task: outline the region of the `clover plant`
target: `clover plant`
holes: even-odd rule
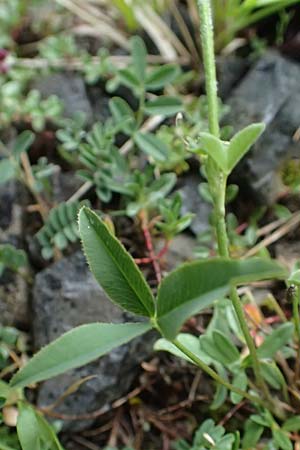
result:
[[[201,28],[201,35],[208,105],[209,131],[200,133],[196,138],[187,139],[190,151],[199,156],[207,178],[207,190],[213,204],[213,224],[217,245],[217,257],[198,260],[181,265],[159,281],[157,293],[153,293],[135,261],[99,215],[87,206],[81,208],[79,214],[79,231],[85,256],[93,274],[112,302],[133,315],[136,320],[126,323],[93,323],[74,328],[43,348],[22,368],[12,378],[10,384],[0,384],[0,395],[8,405],[12,398],[19,399],[20,411],[17,427],[20,441],[24,450],[34,450],[38,441],[42,449],[45,442],[51,443],[51,449],[62,449],[52,429],[36,411],[24,401],[21,389],[88,363],[136,337],[155,329],[162,336],[155,346],[157,350],[166,350],[197,366],[216,382],[217,390],[212,407],[218,408],[229,396],[232,403],[237,404],[243,399],[250,402],[257,412],[249,418],[245,440],[253,438],[250,446],[242,443],[242,449],[253,448],[265,427],[271,428],[275,448],[291,449],[288,431],[298,427],[288,422],[284,431],[278,428],[277,421],[286,420],[287,412],[284,403],[288,397],[286,382],[276,362],[277,353],[295,354],[291,345],[299,330],[299,323],[286,322],[274,329],[257,350],[252,337],[237,288],[250,282],[274,279],[283,280],[287,278],[286,270],[273,260],[265,258],[234,259],[230,256],[225,215],[227,177],[264,131],[264,123],[255,123],[237,132],[229,141],[220,137],[220,133],[211,7],[208,0],[198,0]],[[156,136],[138,131],[144,114],[160,113],[166,116],[180,107],[176,99],[163,97],[147,99],[147,89],[159,89],[176,74],[177,69],[168,65],[146,72],[145,48],[140,39],[134,39],[133,43],[133,60],[130,66],[118,72],[109,85],[112,89],[122,82],[140,99],[137,111],[133,111],[125,101],[119,98],[112,99],[110,107],[116,123],[121,124],[123,133],[131,137],[138,147],[150,157],[157,158],[164,154],[162,145],[158,144]],[[173,174],[165,174],[149,185],[146,173],[137,173],[124,185],[134,200],[127,204],[127,214],[140,214],[146,193],[148,202],[155,203],[171,190],[175,181]],[[204,423],[195,439],[196,448],[240,448],[239,437],[234,434],[224,435],[224,430],[209,421]],[[181,221],[178,215],[180,201],[176,195],[172,200],[161,201],[160,209],[165,221],[156,223],[170,238],[189,222],[190,216]],[[214,308],[212,323],[200,338],[180,331],[184,321],[207,308]],[[97,163],[97,158],[88,157],[96,139],[102,139],[105,129],[92,129],[83,148],[87,160]],[[298,318],[298,292],[298,288],[293,291],[294,313]],[[290,281],[296,284],[299,278],[296,271]],[[241,344],[247,347],[248,355],[241,352]],[[163,188],[153,189],[153,183],[163,184]],[[226,328],[224,316],[230,319]],[[249,437],[249,429],[255,431]],[[211,433],[211,441],[206,437]]]

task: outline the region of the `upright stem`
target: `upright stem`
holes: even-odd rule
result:
[[[299,286],[294,286],[290,288],[292,295],[293,317],[295,328],[295,332],[297,344],[297,355],[295,368],[294,381],[297,382],[299,378],[300,370],[300,328],[299,307],[299,301],[300,291]]]
[[[225,258],[230,258],[229,251],[228,238],[227,234],[225,218],[225,199],[227,178],[225,175],[219,172],[218,176],[219,180],[218,185],[218,191],[215,196],[214,203],[214,224],[215,226],[218,245],[218,251],[219,255]]]
[[[206,90],[208,102],[208,116],[210,133],[219,139],[220,133],[218,115],[218,104],[216,74],[216,69],[214,53],[214,42],[211,5],[209,0],[198,0],[198,4],[200,16],[200,25],[202,49],[206,83]],[[209,160],[207,168],[208,175],[208,179],[214,203],[214,224],[217,236],[219,256],[229,258],[228,239],[225,218],[225,204],[226,184],[227,180],[225,174],[217,167],[215,163]],[[249,331],[243,309],[236,289],[232,289],[232,302],[247,344],[251,357],[256,381],[268,403],[272,404],[272,398],[261,373],[259,360],[257,354],[255,345]]]
[[[244,336],[247,345],[251,356],[253,369],[256,379],[258,387],[261,389],[266,399],[272,404],[273,402],[268,388],[263,378],[261,373],[259,360],[257,356],[256,348],[253,340],[250,334],[241,303],[240,299],[237,292],[237,288],[233,288],[231,292],[231,300]]]
[[[199,367],[218,383],[223,385],[229,390],[236,393],[249,400],[255,403],[263,406],[263,401],[258,397],[252,395],[242,390],[223,379],[219,374],[212,369],[199,358],[179,341],[176,339],[171,343],[175,346],[191,360]]]
[[[218,110],[217,85],[216,72],[216,68],[214,52],[214,40],[213,31],[212,14],[210,0],[198,0],[198,5],[200,16],[200,28],[203,60],[205,72],[206,91],[208,104],[209,126],[210,133],[219,138],[220,133]]]

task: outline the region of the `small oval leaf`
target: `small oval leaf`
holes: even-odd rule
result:
[[[242,130],[237,133],[231,140],[229,145],[227,149],[227,171],[229,174],[241,159],[249,150],[263,132],[266,126],[262,123],[255,123],[248,126]]]
[[[167,117],[172,116],[176,114],[181,111],[182,111],[183,107],[182,101],[177,97],[162,96],[156,99],[147,101],[144,108],[146,113],[152,115],[162,115]]]

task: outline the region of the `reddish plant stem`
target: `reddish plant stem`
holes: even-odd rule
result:
[[[148,251],[154,270],[157,281],[159,284],[161,281],[162,277],[160,265],[154,252],[154,249],[151,235],[149,229],[149,224],[146,211],[142,210],[140,214],[142,230],[144,235],[146,247]]]
[[[158,260],[158,261],[167,253],[169,246],[169,241],[167,241],[164,246],[156,256],[155,254],[153,258],[150,257],[140,258],[135,258],[135,260],[136,264],[140,265],[141,264],[148,264],[153,262],[153,259]]]

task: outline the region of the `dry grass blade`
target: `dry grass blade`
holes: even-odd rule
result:
[[[152,39],[156,45],[160,52],[164,57],[170,61],[176,60],[179,55],[189,58],[189,53],[188,51],[174,33],[150,6],[146,4],[142,6],[138,5],[135,9],[135,14],[136,18]]]
[[[184,39],[192,57],[194,63],[199,64],[201,63],[200,55],[190,31],[176,3],[172,0],[171,3],[169,0],[169,6],[177,23],[181,33]]]
[[[129,49],[129,43],[128,39],[126,35],[117,30],[115,24],[112,24],[103,19],[101,14],[99,17],[99,14],[93,15],[95,7],[91,10],[86,8],[86,4],[83,6],[78,4],[71,0],[54,0],[59,4],[64,7],[83,20],[101,30],[102,36],[106,36],[121,47],[127,50]]]
[[[277,241],[282,237],[284,236],[292,230],[298,225],[300,224],[300,213],[298,212],[297,212],[283,225],[276,230],[270,235],[265,238],[247,252],[245,253],[244,257],[248,257],[252,256],[256,254],[262,249],[268,246]]]

